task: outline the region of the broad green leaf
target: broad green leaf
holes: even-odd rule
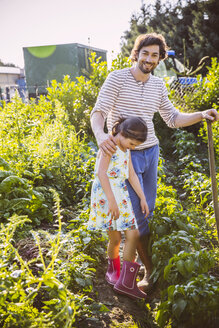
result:
[[[187,276],[187,273],[185,269],[184,262],[183,260],[178,260],[176,263],[177,270],[185,277]]]
[[[14,174],[12,171],[8,171],[0,170],[0,180],[2,180]]]
[[[173,285],[172,285],[168,287],[168,300],[172,301],[173,299],[173,294],[175,290],[175,286]]]
[[[180,319],[181,314],[182,314],[186,307],[187,303],[188,302],[183,299],[178,299],[173,303],[172,307],[173,313],[176,317],[178,319]]]
[[[192,272],[194,268],[194,260],[192,258],[188,258],[190,259],[187,259],[184,263],[186,269],[189,273],[193,273]]]
[[[6,170],[10,170],[10,166],[1,156],[0,159],[0,167],[1,167]]]
[[[168,280],[169,274],[171,270],[172,266],[171,264],[167,264],[169,265],[165,266],[164,271],[164,279],[167,280]]]
[[[6,178],[0,183],[0,193],[2,192],[6,193],[10,192],[12,187],[21,185],[22,186],[26,186],[26,181],[23,179],[16,176],[10,176]]]

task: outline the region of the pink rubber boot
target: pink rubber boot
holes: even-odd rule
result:
[[[132,298],[137,299],[144,299],[148,296],[138,288],[136,283],[136,279],[140,265],[140,264],[127,261],[124,261],[120,277],[114,286],[114,290],[120,294],[124,294]]]
[[[108,267],[107,272],[105,277],[108,283],[112,285],[113,285],[118,281],[120,274],[120,258],[119,255],[116,259],[112,259],[108,258]]]

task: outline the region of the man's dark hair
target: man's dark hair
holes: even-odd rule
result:
[[[150,33],[148,34],[142,34],[140,35],[136,38],[134,46],[131,52],[131,58],[132,62],[133,62],[137,61],[138,55],[142,47],[153,45],[159,45],[160,59],[165,59],[167,56],[167,50],[168,48],[166,42],[164,38],[161,34],[154,33]]]

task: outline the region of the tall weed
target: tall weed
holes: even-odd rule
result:
[[[106,310],[105,306],[93,305],[92,299],[86,296],[92,289],[92,279],[95,272],[94,266],[98,263],[100,253],[96,254],[96,258],[92,258],[86,250],[82,253],[77,245],[81,244],[82,240],[77,238],[78,233],[77,229],[64,232],[62,225],[62,218],[58,195],[54,193],[57,221],[57,230],[54,234],[44,231],[32,232],[33,236],[34,248],[33,249],[33,242],[27,252],[28,242],[25,244],[26,248],[19,247],[15,247],[13,238],[16,228],[29,221],[27,217],[12,216],[6,225],[1,225],[0,236],[1,245],[0,252],[0,287],[1,291],[0,296],[0,325],[5,328],[12,327],[72,327],[75,322],[86,316],[91,316],[95,308],[99,311]],[[91,242],[95,244],[96,235],[92,234],[89,237]]]

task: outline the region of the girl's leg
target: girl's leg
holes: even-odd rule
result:
[[[136,250],[137,245],[139,237],[139,233],[138,230],[130,230],[125,232],[126,239],[125,242],[123,260],[123,264],[121,273],[119,278],[115,284],[114,286],[114,290],[115,290],[119,293],[124,294],[130,297],[137,299],[144,299],[146,298],[146,294],[138,289],[136,281],[136,279],[140,265],[139,264],[135,262]]]
[[[119,251],[121,240],[121,232],[119,231],[110,231],[108,232],[109,240],[107,251],[108,256],[110,259],[114,259],[118,257],[119,255]]]
[[[107,249],[108,257],[108,266],[105,278],[110,285],[116,285],[114,284],[118,281],[120,274],[120,263],[119,250],[121,239],[121,232],[117,231],[110,231],[109,233],[108,231],[109,238],[108,251]]]
[[[123,258],[125,261],[134,262],[135,262],[136,252],[137,245],[139,241],[139,232],[136,228],[135,230],[129,230],[125,231],[125,242],[123,254]]]

